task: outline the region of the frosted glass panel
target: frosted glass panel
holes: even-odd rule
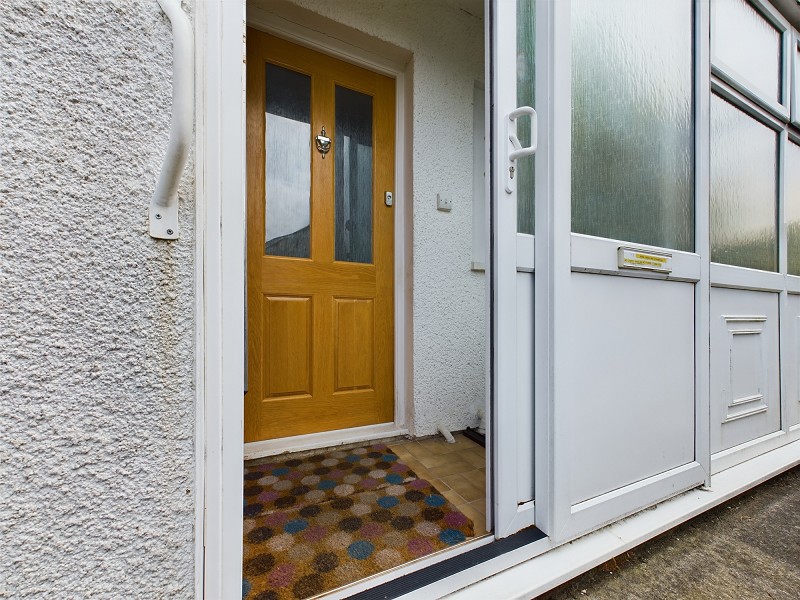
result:
[[[800,275],[800,146],[793,143],[788,143],[785,167],[786,193],[785,198],[788,250],[788,272],[793,275]]]
[[[767,96],[768,100],[781,103],[781,34],[751,5],[745,0],[715,0],[712,4],[712,51],[715,62],[722,62],[736,72],[728,74],[742,76],[746,80],[741,83],[754,85]]]
[[[693,152],[692,1],[631,0],[572,0],[572,228],[574,232],[689,251],[694,250]]]
[[[535,38],[535,0],[518,0],[517,5],[517,106],[530,106],[535,108],[535,56],[534,52]],[[534,181],[535,166],[533,157],[524,157],[517,160],[516,168],[517,174],[517,231],[521,233],[533,234],[535,221],[534,204]],[[527,117],[518,120],[518,138],[523,146],[530,146],[530,127]]]
[[[334,151],[335,159],[335,259],[339,261],[372,263],[372,139],[372,96],[337,86],[335,94],[336,112],[336,121]]]
[[[800,42],[799,40],[794,52],[794,65],[793,69],[794,77],[794,87],[793,110],[792,120],[797,124],[800,125]]]
[[[306,258],[310,257],[310,200],[311,180],[310,77],[278,66],[266,64],[266,117],[265,246],[265,254],[272,255]]]
[[[713,94],[711,100],[711,165],[710,225],[711,261],[769,271],[777,271],[777,221],[776,217],[777,195],[777,133]]]

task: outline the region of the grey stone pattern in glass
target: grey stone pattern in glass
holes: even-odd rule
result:
[[[335,260],[345,262],[372,263],[373,213],[373,100],[371,96],[336,85],[335,92],[335,133],[333,151],[335,158]]]
[[[310,258],[311,145],[310,107],[311,97],[311,77],[273,64],[266,64],[266,121],[265,144],[266,148],[265,215],[265,255]]]

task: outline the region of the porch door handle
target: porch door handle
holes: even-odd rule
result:
[[[528,106],[524,106],[516,109],[508,114],[506,119],[507,155],[506,192],[510,194],[516,190],[517,169],[515,163],[518,158],[535,154],[537,149],[538,135],[538,121],[537,114],[534,108]],[[530,146],[524,147],[521,144],[517,136],[517,118],[527,114],[530,118],[530,137],[531,141]]]

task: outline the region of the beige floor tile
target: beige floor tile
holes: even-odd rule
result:
[[[474,467],[459,457],[456,457],[452,460],[439,466],[430,468],[429,471],[434,478],[443,478],[448,476],[473,470]]]
[[[401,462],[405,462],[408,458],[413,458],[413,454],[412,454],[404,447],[390,447],[390,450],[396,454],[400,458]]]
[[[469,504],[458,506],[458,510],[460,511],[472,521],[474,525],[475,535],[479,536],[487,533],[485,516],[479,512]]]
[[[464,464],[469,465],[470,470],[475,467],[463,459],[460,452],[459,452],[421,457],[417,460],[427,468],[441,467],[453,464]]]
[[[472,447],[475,444],[462,435],[458,434],[454,436],[454,443],[449,443],[442,437],[428,438],[419,442],[420,446],[437,454],[449,454],[466,450]]]
[[[437,454],[429,449],[424,447],[418,443],[417,444],[409,445],[406,448],[411,455],[418,459],[425,458],[429,458],[437,456]]]
[[[481,514],[485,516],[486,508],[486,502],[485,498],[468,503],[470,504],[468,505]]]
[[[449,486],[446,484],[440,479],[433,479],[431,480],[430,481],[431,485],[441,492],[444,492],[450,490]]]
[[[419,478],[429,480],[439,478],[435,476],[419,462],[415,460],[404,460],[403,463],[411,469]]]
[[[486,466],[486,461],[485,456],[482,456],[475,448],[471,448],[460,453],[459,454],[460,457],[467,462],[468,462],[475,468],[481,468]]]
[[[453,475],[441,477],[448,486],[462,497],[469,502],[485,498],[485,491],[460,474],[453,474]]]
[[[464,498],[463,498],[457,493],[451,489],[445,490],[447,491],[440,490],[443,496],[452,504],[457,507],[461,505],[465,505],[468,504]]]
[[[478,488],[485,492],[486,486],[486,476],[484,472],[480,470],[476,469],[471,471],[460,473],[460,475],[471,483]]]

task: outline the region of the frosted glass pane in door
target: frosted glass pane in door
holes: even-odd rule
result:
[[[517,5],[517,106],[535,106],[535,0],[518,0]],[[534,204],[535,168],[534,157],[524,157],[516,161],[517,181],[517,229],[518,233],[534,234],[535,217]],[[523,147],[530,145],[530,128],[528,118],[518,119],[518,137]]]
[[[800,146],[790,142],[787,146],[787,151],[785,169],[786,190],[785,199],[785,209],[787,229],[788,255],[788,273],[800,276]]]
[[[266,148],[265,213],[265,254],[270,255],[305,258],[310,258],[310,202],[311,180],[310,77],[272,64],[266,64],[266,121],[265,144]]]
[[[372,263],[372,237],[373,165],[372,155],[373,135],[373,111],[372,96],[337,86],[335,93],[336,117],[335,139],[333,152],[335,156],[335,260],[340,261],[366,263]]]
[[[715,262],[770,271],[777,271],[777,133],[717,96],[711,96],[710,174],[711,178],[710,203],[710,226],[711,260]]]
[[[761,92],[767,94],[766,99],[781,103],[781,34],[746,0],[713,0],[712,5],[712,22],[711,39],[713,60],[723,68],[733,69],[736,73],[727,73],[738,79],[745,78],[739,83],[755,85]]]
[[[693,83],[692,0],[602,0],[572,0],[572,230],[577,233],[690,251],[694,250]]]

